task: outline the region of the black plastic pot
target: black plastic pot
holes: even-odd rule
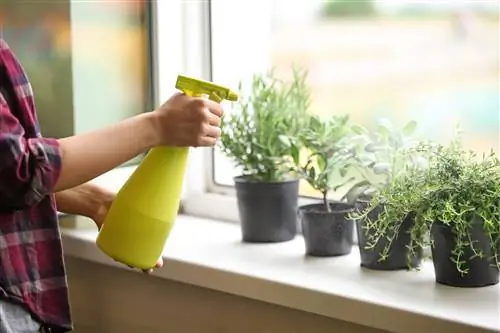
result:
[[[455,247],[456,239],[451,227],[440,222],[435,222],[431,228],[431,235],[433,242],[432,253],[436,282],[444,285],[467,288],[482,287],[499,284],[499,271],[493,258],[494,254],[488,235],[484,230],[482,221],[478,218],[471,227],[470,232],[470,238],[474,245],[474,249],[469,247],[465,248],[461,258],[464,262],[464,267],[468,269],[468,273],[464,274],[460,273],[455,262],[451,261],[454,256],[452,252]],[[483,259],[474,255],[474,250],[480,249],[484,254]]]
[[[323,204],[314,204],[303,206],[299,208],[299,216],[301,221],[302,231],[304,238],[307,255],[320,257],[339,256],[351,254],[353,242],[354,222],[348,218],[348,214],[353,211],[353,206],[346,203],[335,202],[330,204],[331,212],[326,211]]]
[[[297,212],[299,185],[299,180],[291,180],[287,181],[270,183],[249,181],[245,176],[234,177],[242,234],[242,241],[254,243],[281,242],[292,240],[296,236],[297,230]]]
[[[390,271],[407,269],[411,267],[418,267],[421,263],[423,254],[420,248],[408,258],[409,246],[411,242],[410,230],[414,221],[412,215],[408,215],[404,220],[400,228],[397,236],[393,239],[389,249],[388,257],[381,261],[381,254],[388,245],[388,240],[385,238],[380,238],[377,244],[371,248],[367,248],[370,236],[364,228],[367,219],[360,219],[356,221],[358,240],[358,245],[360,253],[361,262],[361,266],[368,269]],[[383,206],[379,206],[373,210],[368,214],[368,218],[372,221],[376,221],[378,217],[383,211]],[[363,210],[368,207],[370,201],[360,201],[356,204],[356,209]]]

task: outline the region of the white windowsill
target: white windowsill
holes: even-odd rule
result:
[[[156,276],[182,282],[326,316],[392,332],[410,333],[475,332],[500,332],[500,288],[496,286],[476,289],[461,289],[435,285],[432,265],[427,262],[420,272],[381,272],[364,270],[359,267],[359,255],[356,247],[350,256],[334,258],[305,258],[303,239],[299,236],[293,241],[276,244],[241,244],[239,225],[180,215],[165,248],[164,255],[164,267],[153,274]],[[66,255],[72,256],[103,264],[129,269],[112,261],[99,251],[94,242],[97,234],[96,229],[63,229],[63,241]]]

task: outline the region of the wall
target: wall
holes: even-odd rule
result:
[[[98,332],[115,333],[162,333],[166,332],[177,333],[185,332],[194,333],[352,333],[385,333],[382,331],[269,304],[206,289],[126,271],[73,258],[66,258],[67,262],[76,333],[93,333]]]

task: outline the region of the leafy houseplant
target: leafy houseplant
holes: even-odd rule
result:
[[[322,203],[301,206],[299,210],[306,247],[306,254],[316,256],[335,256],[348,254],[352,251],[353,235],[353,223],[348,217],[354,206],[344,202],[330,202],[327,195],[332,191],[336,191],[354,179],[347,177],[349,162],[354,152],[348,137],[350,133],[350,128],[348,116],[341,116],[335,115],[326,121],[314,116],[309,116],[309,121],[302,131],[300,136],[301,140],[309,154],[307,161],[300,169],[302,176],[314,189],[322,194]],[[296,164],[299,164],[299,157],[296,152],[293,156]]]
[[[430,229],[433,260],[437,283],[460,287],[479,287],[497,284],[499,280],[500,257],[498,252],[500,241],[500,161],[494,152],[480,157],[472,152],[467,152],[457,144],[447,147],[439,146],[432,156],[429,169],[424,179],[422,194],[416,204],[420,217],[420,223]]]
[[[361,266],[377,270],[396,270],[419,267],[422,259],[422,249],[425,243],[426,230],[417,221],[415,202],[422,189],[420,180],[424,171],[411,165],[406,167],[404,172],[399,173],[384,187],[374,194],[370,201],[357,210],[353,217],[357,220],[358,232],[358,240],[361,259]]]
[[[408,246],[410,254],[425,246],[431,245],[436,281],[441,284],[462,287],[480,287],[498,283],[499,277],[500,260],[498,250],[500,242],[500,163],[494,152],[481,158],[453,143],[449,146],[421,145],[411,153],[424,153],[429,159],[429,167],[425,169],[412,169],[400,175],[371,202],[372,207],[383,200],[385,209],[379,216],[374,231],[378,231],[378,237],[384,237],[384,230],[392,230],[396,227],[402,227],[404,223],[394,224],[394,220],[403,218],[409,214],[413,214],[413,224],[409,226],[410,241]],[[389,245],[385,245],[383,253],[387,253]],[[423,237],[430,234],[430,238]]]
[[[375,130],[371,131],[359,125],[354,126],[353,129],[356,134],[353,140],[357,141],[357,153],[353,159],[355,162],[353,166],[357,171],[361,179],[355,184],[350,189],[345,195],[349,202],[353,203],[359,200],[365,201],[388,185],[397,174],[405,170],[408,165],[415,165],[419,166],[425,163],[420,155],[416,156],[408,154],[401,154],[401,151],[417,146],[418,142],[413,136],[417,126],[416,121],[410,121],[401,128],[397,128],[387,119],[383,118],[378,121]]]
[[[397,190],[401,196],[412,195],[412,189],[405,184],[406,178],[399,176],[414,169],[419,170],[426,167],[426,160],[424,154],[410,154],[405,152],[418,144],[413,135],[417,125],[415,121],[410,121],[401,128],[397,128],[386,119],[380,119],[375,130],[371,132],[360,126],[354,128],[358,145],[358,150],[354,160],[354,168],[361,179],[355,184],[351,188],[345,195],[349,202],[355,204],[357,208],[355,213],[351,215],[356,221],[359,248],[361,260],[361,266],[372,269],[381,270],[397,270],[419,265],[421,260],[421,250],[408,248],[411,238],[409,231],[413,223],[413,213],[407,212],[403,215],[393,214],[388,219],[381,221],[379,215],[386,211],[390,211],[390,201],[383,198],[387,195],[392,195],[385,189]]]
[[[309,107],[310,99],[309,92],[306,82],[306,72],[294,70],[292,80],[288,82],[277,79],[272,71],[265,74],[254,75],[248,96],[243,96],[237,106],[237,112],[224,116],[220,146],[223,153],[230,158],[241,171],[241,175],[234,178],[242,230],[242,237],[244,242],[278,242],[291,240],[295,237],[297,229],[297,207],[299,183],[292,155],[296,151],[300,150],[300,143],[296,138],[296,134],[303,125],[301,120]],[[240,83],[240,90],[244,89]]]

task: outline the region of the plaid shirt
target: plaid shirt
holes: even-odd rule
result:
[[[25,305],[35,318],[55,331],[66,332],[72,329],[68,298],[66,274],[63,260],[61,240],[54,197],[52,191],[60,173],[61,159],[58,141],[54,139],[42,138],[39,129],[31,87],[24,71],[4,40],[0,38],[0,297],[4,297]]]

